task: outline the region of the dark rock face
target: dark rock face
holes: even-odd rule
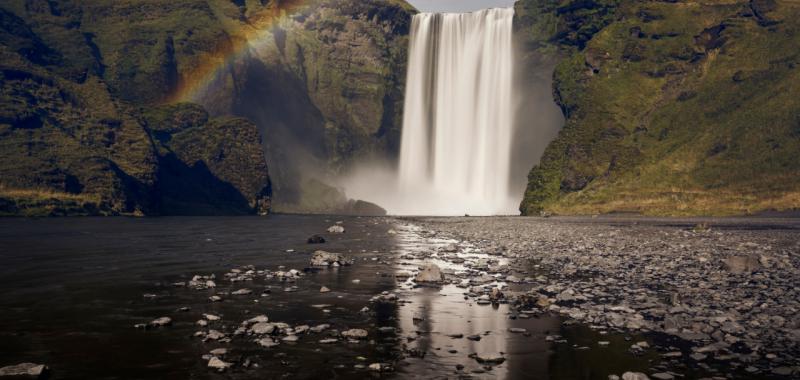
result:
[[[341,0],[317,0],[294,12],[292,17],[282,20],[272,27],[257,49],[248,50],[209,86],[210,90],[197,95],[194,100],[205,105],[215,114],[235,114],[254,121],[269,139],[267,153],[272,172],[276,203],[289,205],[301,213],[304,193],[302,186],[308,180],[338,174],[348,169],[353,163],[373,157],[388,158],[396,156],[399,149],[408,32],[413,9],[401,1],[373,0],[363,1]],[[258,12],[254,7],[247,12]]]
[[[154,140],[160,141],[157,191],[160,211],[165,214],[187,214],[268,213],[271,188],[259,133],[255,125],[247,120],[235,118],[224,118],[209,120],[202,107],[190,103],[151,110],[147,115],[152,119]]]
[[[514,28],[526,56],[538,56],[557,60],[553,76],[553,94],[566,119],[559,136],[547,147],[538,165],[529,172],[527,189],[520,208],[523,214],[536,215],[543,211],[550,213],[581,214],[612,212],[635,212],[651,214],[745,214],[767,209],[787,210],[799,208],[798,196],[800,165],[800,147],[793,131],[800,106],[796,55],[785,52],[798,50],[800,5],[790,1],[739,1],[701,4],[678,1],[644,2],[623,0],[563,1],[557,5],[539,0],[519,0]]]

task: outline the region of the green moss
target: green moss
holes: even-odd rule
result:
[[[629,211],[663,215],[719,214],[723,215],[749,213],[765,209],[799,208],[800,168],[798,139],[791,133],[800,110],[798,64],[798,19],[800,8],[796,3],[778,1],[774,11],[760,13],[772,21],[766,22],[751,14],[748,2],[706,3],[699,2],[647,3],[620,1],[613,21],[594,34],[585,47],[563,59],[554,73],[556,97],[568,117],[565,128],[547,150],[540,165],[533,169],[521,210],[528,214],[544,211],[563,213],[585,213]]]

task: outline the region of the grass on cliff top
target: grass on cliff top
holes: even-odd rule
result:
[[[93,194],[73,194],[46,189],[28,189],[10,188],[0,184],[0,216],[14,216],[41,217],[59,215],[96,215],[102,213],[98,205],[101,203],[101,199]]]

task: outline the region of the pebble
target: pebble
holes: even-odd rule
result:
[[[208,367],[211,368],[221,371],[223,371],[232,366],[232,364],[227,362],[225,362],[220,359],[216,357],[212,357],[209,361],[208,363]]]
[[[352,329],[341,332],[341,335],[346,338],[355,339],[366,339],[368,335],[367,331],[363,329]]]
[[[172,324],[172,319],[168,317],[160,317],[148,323],[149,327],[163,327],[168,326]]]

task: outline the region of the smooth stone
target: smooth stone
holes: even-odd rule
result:
[[[162,327],[166,326],[171,325],[172,321],[172,319],[168,317],[161,317],[149,322],[149,326],[156,327]]]
[[[331,291],[328,287],[324,286],[322,286],[319,291],[321,293],[326,293]]]
[[[210,354],[217,356],[223,356],[227,354],[227,349],[225,348],[219,348],[210,351]]]
[[[419,283],[440,283],[444,281],[444,276],[439,267],[435,264],[431,263],[427,263],[422,269],[419,274],[415,277],[415,281]]]
[[[339,225],[334,225],[330,227],[326,230],[330,233],[340,234],[345,232],[345,228],[343,226]]]
[[[622,376],[622,380],[649,380],[649,378],[646,374],[637,372],[625,372]]]
[[[352,329],[341,332],[341,335],[346,338],[353,339],[366,339],[368,335],[368,331],[361,329]]]
[[[220,359],[216,357],[212,357],[209,361],[208,363],[208,367],[222,371],[232,366],[232,364],[230,363],[225,362]]]
[[[278,346],[279,344],[272,339],[270,338],[264,338],[256,341],[261,346],[266,348],[270,348]]]
[[[502,354],[498,353],[485,353],[481,354],[475,354],[475,358],[479,363],[494,364],[498,364],[503,363],[506,359]]]
[[[48,369],[46,365],[31,363],[28,362],[15,365],[7,366],[0,368],[0,377],[32,377],[37,378],[43,375]]]

